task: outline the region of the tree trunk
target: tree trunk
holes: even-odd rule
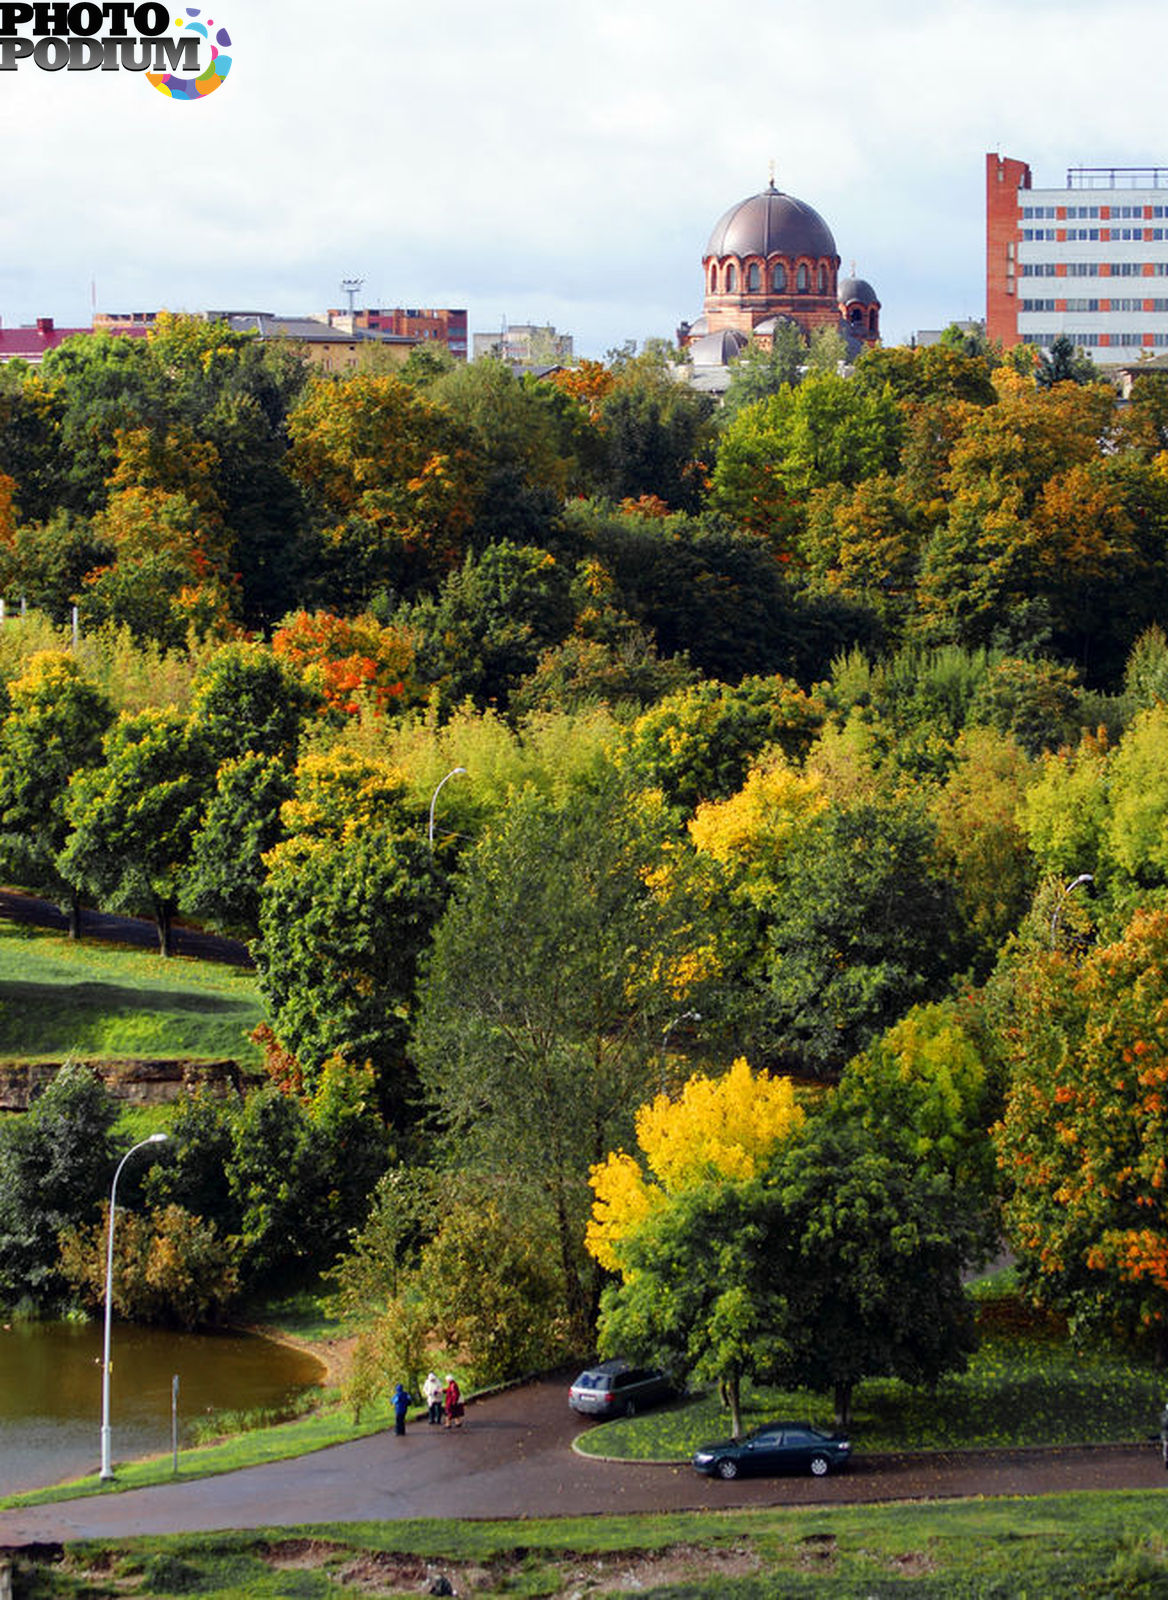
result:
[[[740,1378],[738,1372],[728,1375],[724,1382],[725,1393],[728,1399],[731,1413],[731,1427],[732,1437],[736,1440],[740,1438],[742,1430],[741,1419],[740,1388]]]
[[[172,907],[169,903],[155,898],[155,918],[158,931],[160,954],[164,957],[169,957],[173,955]]]
[[[834,1428],[840,1432],[846,1432],[850,1426],[851,1418],[851,1407],[853,1384],[849,1381],[836,1383],[834,1390]]]
[[[67,921],[68,939],[73,940],[80,940],[81,936],[82,910],[79,894],[76,890],[70,890],[68,897],[67,913]]]

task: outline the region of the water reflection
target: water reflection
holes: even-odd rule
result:
[[[260,1338],[234,1334],[187,1334],[115,1324],[112,1337],[111,1420],[114,1463],[170,1449],[172,1375],[179,1375],[180,1443],[190,1422],[210,1410],[280,1405],[301,1389],[321,1380],[321,1367],[312,1357]],[[102,1329],[95,1324],[14,1323],[0,1331],[0,1494],[51,1483],[97,1469],[100,1454],[101,1364]]]

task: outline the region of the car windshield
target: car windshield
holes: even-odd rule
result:
[[[607,1377],[602,1374],[587,1372],[579,1377],[575,1386],[581,1389],[599,1389],[605,1387],[608,1381]]]

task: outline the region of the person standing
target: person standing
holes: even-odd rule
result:
[[[395,1435],[404,1436],[406,1429],[405,1425],[408,1408],[411,1402],[411,1396],[399,1381],[392,1395],[392,1404],[395,1421]]]
[[[435,1372],[431,1371],[425,1381],[423,1388],[423,1394],[428,1406],[428,1421],[430,1425],[440,1425],[443,1419],[444,1405],[444,1390],[442,1382],[437,1376]]]
[[[461,1428],[463,1424],[464,1407],[459,1386],[453,1375],[448,1374],[444,1391],[445,1415],[445,1427]]]

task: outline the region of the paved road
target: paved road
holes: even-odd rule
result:
[[[157,925],[149,919],[120,916],[83,907],[81,915],[81,937],[134,945],[158,951]],[[253,964],[247,946],[240,941],[177,924],[171,926],[175,954],[244,966]],[[18,890],[0,887],[0,918],[65,932],[68,926],[67,917],[56,904]]]
[[[210,1530],[331,1521],[548,1516],[903,1500],[972,1495],[1041,1494],[1081,1489],[1164,1488],[1167,1481],[1157,1447],[954,1453],[925,1457],[904,1456],[858,1457],[848,1472],[828,1479],[784,1478],[725,1483],[701,1478],[687,1466],[652,1467],[605,1463],[580,1457],[569,1446],[581,1423],[568,1412],[563,1383],[538,1383],[471,1405],[461,1434],[412,1423],[405,1439],[388,1433],[293,1460],[198,1481],[0,1513],[0,1547],[150,1532]]]

